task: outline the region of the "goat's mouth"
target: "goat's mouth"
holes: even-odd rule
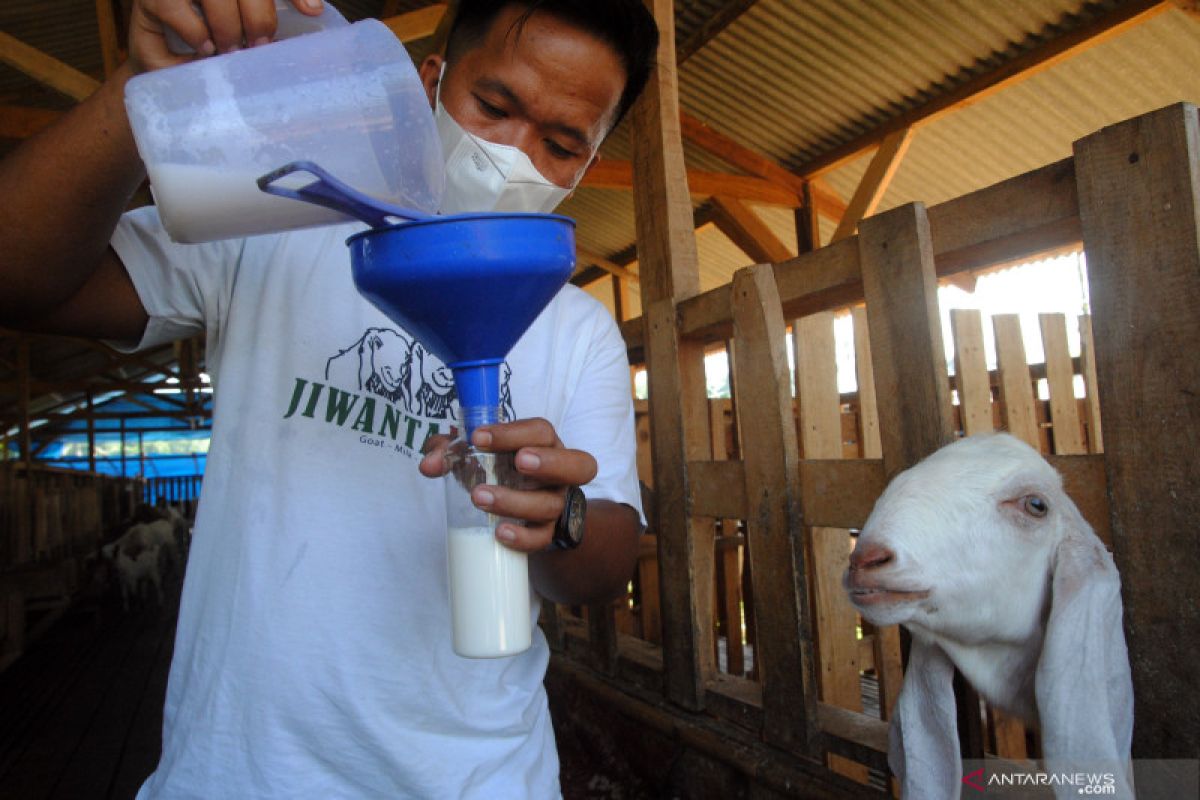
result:
[[[909,590],[891,589],[884,587],[851,587],[849,591],[852,602],[858,606],[866,606],[889,605],[916,601],[927,598],[930,594],[930,590]]]

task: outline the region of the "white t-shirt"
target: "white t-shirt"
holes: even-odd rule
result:
[[[448,431],[453,421],[447,370],[356,292],[344,239],[364,226],[354,224],[199,245],[176,245],[167,238],[152,207],[126,214],[112,239],[151,318],[139,348],[204,331],[214,392],[213,436],[184,587],[166,701],[162,758],[138,798],[553,798],[559,796],[557,758],[542,680],[548,660],[546,640],[535,627],[533,648],[515,657],[491,660],[462,659],[451,651],[443,484],[418,474],[419,451],[427,434]],[[509,353],[502,397],[518,418],[546,417],[567,446],[593,453],[600,472],[584,493],[640,508],[626,348],[610,315],[590,295],[567,285]]]

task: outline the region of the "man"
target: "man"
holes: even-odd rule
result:
[[[135,343],[141,347],[205,331],[215,398],[213,439],[183,593],[165,711],[162,758],[138,797],[426,797],[557,797],[557,760],[542,681],[549,653],[539,632],[529,652],[496,661],[461,659],[450,650],[442,486],[426,478],[443,471],[439,452],[420,456],[425,439],[450,430],[444,366],[354,292],[344,240],[357,224],[197,245],[170,243],[152,208],[120,215],[143,175],[123,111],[122,86],[132,74],[177,63],[162,42],[167,24],[202,55],[270,41],[275,19],[272,0],[204,0],[202,18],[187,0],[134,0],[128,63],[87,101],[0,164],[0,186],[9,198],[0,222],[0,324]],[[646,80],[658,34],[640,0],[463,1],[444,61],[433,55],[419,67],[448,157],[451,207],[552,206],[572,188]],[[529,555],[532,582],[542,598],[575,604],[615,595],[631,575],[640,521],[626,355],[611,318],[586,294],[567,286],[508,355],[502,394],[519,421],[478,430],[475,445],[510,452],[536,489],[475,488],[476,505],[526,523],[501,525],[496,537]],[[519,162],[531,191],[463,176],[463,150],[495,154],[499,148]],[[567,487],[582,484],[589,497],[585,536],[575,550],[548,551]],[[305,13],[319,13],[319,3],[295,2]]]

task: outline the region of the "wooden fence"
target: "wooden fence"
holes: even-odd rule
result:
[[[866,219],[857,236],[783,263],[748,267],[716,291],[647,303],[645,317],[623,325],[632,360],[648,365],[650,391],[644,439],[652,445],[653,535],[638,572],[636,597],[576,614],[551,607],[542,620],[553,649],[551,689],[590,697],[647,737],[666,739],[714,767],[732,787],[813,797],[879,797],[886,791],[886,720],[903,675],[899,632],[862,627],[840,586],[854,527],[860,527],[889,478],[961,433],[1002,427],[1040,448],[1064,475],[1066,487],[1098,534],[1112,547],[1122,579],[1136,696],[1135,757],[1193,758],[1200,749],[1200,664],[1191,654],[1200,621],[1200,550],[1193,541],[1200,496],[1200,264],[1197,224],[1200,145],[1195,107],[1179,104],[1077,141],[1074,157],[930,209],[915,203]],[[955,376],[948,377],[936,296],[937,278],[1083,241],[1094,316],[1077,320],[1085,350],[1076,364],[1066,352],[1066,317],[1041,317],[1049,401],[1038,401],[1014,316],[993,319],[999,366],[991,375],[983,362],[981,320],[976,312],[954,312]],[[965,757],[1037,755],[1037,738],[997,712],[980,713],[978,698],[967,688],[959,693],[962,752]],[[854,312],[859,388],[848,427],[833,368],[832,309],[860,305]],[[731,354],[733,401],[709,402],[696,375],[705,348],[726,343]],[[790,324],[795,336],[795,386],[788,369],[785,331]],[[864,685],[878,689],[877,709],[864,712]],[[1077,403],[1071,385],[1077,372],[1085,379],[1086,399]]]
[[[44,629],[67,607],[83,578],[84,560],[96,551],[108,529],[131,515],[135,501],[136,481],[64,469],[37,467],[29,468],[17,462],[0,463],[0,670],[22,653],[28,641]]]

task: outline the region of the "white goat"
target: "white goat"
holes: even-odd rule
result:
[[[142,525],[133,525],[121,538],[101,547],[102,554],[114,564],[121,592],[122,606],[125,611],[129,610],[130,598],[140,598],[142,583],[147,582],[152,586],[159,607],[163,604],[163,597],[159,567],[160,545],[148,542]]]
[[[1133,716],[1133,694],[1122,620],[1119,578],[1113,560],[1062,488],[1061,477],[1035,450],[1008,434],[989,434],[956,441],[895,478],[877,502],[857,541],[844,582],[851,599],[864,618],[876,625],[904,624],[913,635],[909,663],[891,725],[888,763],[902,783],[905,798],[959,798],[962,771],[951,677],[956,666],[988,702],[1040,727],[1047,772],[1101,772],[1114,774],[1116,797],[1133,797],[1130,752]],[[1077,786],[1055,786],[1058,797],[1076,796]]]
[[[133,526],[130,531],[137,530],[147,546],[157,546],[160,559],[164,562],[168,574],[176,574],[183,564],[176,538],[174,523],[168,519],[158,519],[150,522],[142,523]]]

